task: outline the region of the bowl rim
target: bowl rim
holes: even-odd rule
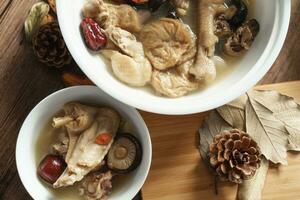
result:
[[[40,196],[31,188],[35,188],[30,185],[30,181],[27,180],[24,175],[24,164],[21,163],[21,158],[23,153],[22,146],[23,142],[21,142],[26,136],[25,132],[30,123],[33,114],[37,112],[40,108],[45,106],[50,101],[58,96],[65,95],[69,93],[72,93],[79,90],[86,90],[90,92],[88,93],[93,93],[97,92],[103,96],[103,95],[111,99],[122,106],[127,110],[125,113],[132,115],[137,119],[137,122],[143,131],[145,132],[143,136],[146,142],[149,149],[148,157],[149,155],[149,160],[145,162],[146,167],[142,169],[146,172],[142,174],[144,174],[138,182],[136,186],[137,190],[127,194],[133,198],[142,188],[148,176],[152,162],[152,143],[150,135],[149,130],[144,120],[140,114],[135,108],[125,104],[113,98],[95,86],[73,86],[71,87],[63,88],[47,96],[38,103],[29,113],[26,117],[19,131],[15,149],[15,156],[17,171],[21,181],[23,185],[31,197],[35,199]]]
[[[85,68],[85,64],[81,58],[80,52],[73,42],[71,37],[68,37],[69,31],[66,25],[68,22],[64,19],[64,15],[62,11],[62,7],[63,1],[57,1],[57,13],[59,24],[63,37],[68,48],[75,61],[85,74],[100,88],[105,92],[113,97],[124,103],[142,110],[158,114],[173,115],[181,115],[192,114],[207,111],[223,105],[237,98],[252,87],[265,75],[277,58],[282,48],[287,34],[289,25],[291,8],[291,0],[278,0],[273,2],[276,4],[276,13],[273,29],[270,38],[274,38],[268,41],[266,47],[261,55],[258,59],[254,66],[248,71],[246,75],[237,82],[222,92],[222,95],[217,96],[211,101],[203,102],[192,106],[188,105],[175,106],[169,107],[165,106],[157,106],[157,104],[151,104],[146,101],[141,101],[141,99],[131,98],[125,93],[114,90],[111,90],[110,84],[104,83],[93,75],[93,73]]]

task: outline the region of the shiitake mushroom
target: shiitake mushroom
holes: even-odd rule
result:
[[[232,0],[232,4],[237,8],[237,10],[233,17],[229,20],[230,25],[237,28],[238,27],[242,25],[245,21],[247,17],[248,13],[248,9],[246,4],[245,4],[243,0]]]
[[[116,137],[114,142],[108,153],[107,158],[107,165],[110,170],[116,173],[124,174],[132,171],[138,167],[141,161],[142,155],[142,148],[137,138],[132,135],[128,133],[125,133],[121,134]]]

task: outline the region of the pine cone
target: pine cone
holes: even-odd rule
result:
[[[209,152],[210,159],[210,163],[212,167],[222,180],[228,180],[235,183],[242,183],[242,181],[252,178],[260,165],[260,159],[261,155],[260,150],[257,144],[249,135],[242,131],[235,129],[228,131],[224,131],[214,137],[214,139],[210,147],[210,154]]]
[[[33,48],[36,55],[39,59],[42,62],[49,66],[51,66],[59,68],[65,65],[70,63],[72,58],[66,46],[62,36],[58,25],[57,22],[51,22],[42,26],[41,26],[37,34],[34,36],[33,41]]]

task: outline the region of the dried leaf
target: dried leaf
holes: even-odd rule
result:
[[[262,191],[263,189],[266,177],[269,166],[269,161],[264,158],[261,159],[261,164],[260,168],[256,171],[256,173],[252,179],[243,181],[243,183],[238,186],[237,200],[260,200],[262,195]]]
[[[236,128],[245,131],[245,105],[248,97],[246,96],[248,95],[242,95],[241,97],[223,106],[218,108],[217,110],[221,117],[229,124],[234,128]]]
[[[209,147],[213,140],[214,136],[220,133],[221,131],[226,130],[231,130],[232,128],[215,110],[210,113],[210,114],[205,120],[202,126],[199,130],[200,140],[200,144],[199,148],[201,156],[204,161],[206,165],[210,166],[209,163],[208,157]]]
[[[286,156],[287,156],[288,136],[284,124],[272,115],[272,112],[265,107],[261,104],[255,101],[251,96],[252,95],[248,93],[249,98],[246,104],[246,127],[247,133],[251,135],[254,140],[258,143],[261,149],[262,154],[269,160],[275,163],[287,164]]]
[[[290,150],[300,151],[300,107],[293,98],[279,93],[276,91],[250,91],[249,93],[251,97],[271,111],[274,117],[281,121],[285,126],[288,136],[288,145],[287,149]]]
[[[31,9],[28,15],[24,24],[24,28],[27,41],[31,41],[32,37],[37,31],[41,25],[41,23],[48,14],[50,9],[50,7],[47,3],[43,2],[39,2],[35,4],[34,4]]]

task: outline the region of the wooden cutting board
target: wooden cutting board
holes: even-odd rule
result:
[[[149,175],[142,190],[143,200],[201,200],[234,200],[236,193],[236,185],[228,183],[219,183],[219,195],[214,195],[214,184],[213,177],[205,166],[200,157],[198,150],[199,139],[197,131],[207,113],[202,113],[184,116],[166,116],[142,112],[141,113],[147,124],[151,134],[153,149],[153,155],[152,164]],[[300,200],[300,155],[289,153],[288,158],[289,165],[285,166],[273,167],[269,170],[263,194],[263,200]],[[261,89],[270,89],[275,90],[293,97],[300,103],[300,81],[260,86],[255,87]]]

